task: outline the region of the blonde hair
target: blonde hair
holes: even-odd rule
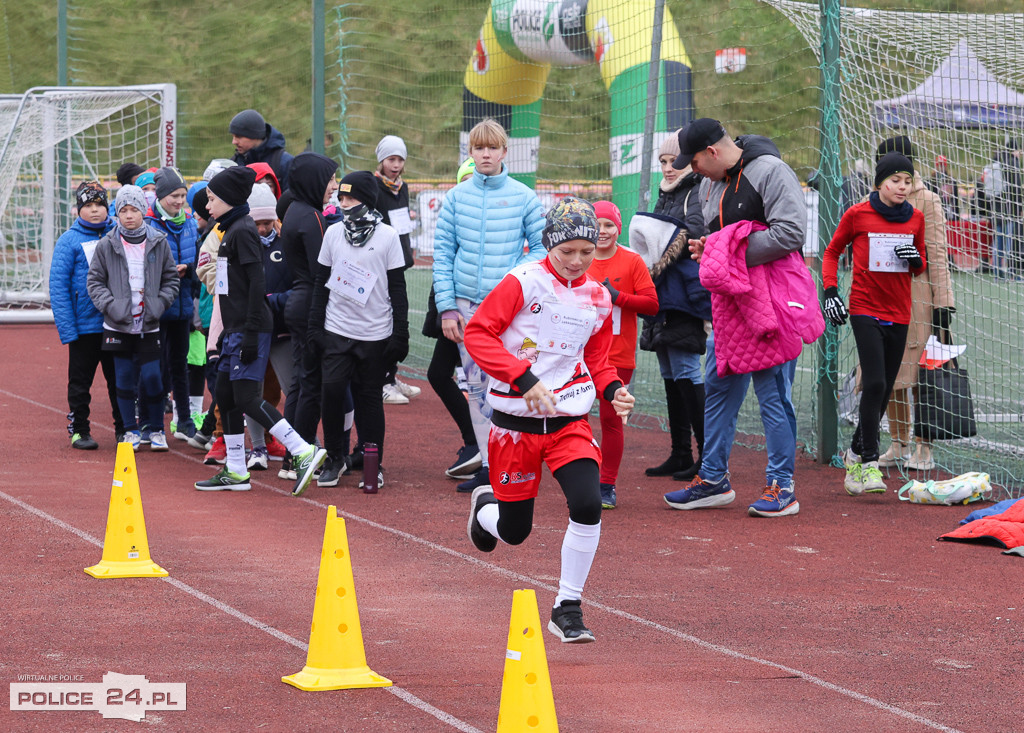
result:
[[[486,118],[475,125],[471,130],[469,134],[469,146],[471,150],[478,147],[491,147],[507,149],[508,145],[508,136],[504,128],[494,118]]]

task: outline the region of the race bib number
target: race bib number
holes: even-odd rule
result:
[[[545,302],[540,323],[538,349],[542,351],[575,357],[581,353],[591,334],[597,318],[596,308],[570,305],[559,302]]]
[[[229,295],[228,276],[228,261],[226,257],[217,257],[216,268],[215,295]]]
[[[376,283],[378,277],[374,273],[364,269],[353,263],[343,259],[339,267],[332,271],[331,277],[327,283],[327,287],[331,290],[361,306],[365,306],[372,290]]]
[[[414,225],[411,219],[408,207],[404,207],[399,209],[395,209],[388,212],[391,225],[400,235],[409,233],[413,231]]]
[[[909,272],[909,263],[897,257],[894,252],[895,246],[905,243],[913,244],[914,238],[912,234],[903,234],[869,233],[869,270],[875,272]]]

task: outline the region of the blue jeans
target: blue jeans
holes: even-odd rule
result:
[[[792,380],[796,360],[749,374],[718,377],[713,334],[708,339],[705,382],[705,440],[702,467],[699,475],[705,480],[717,482],[727,475],[730,452],[734,442],[738,415],[749,385],[753,381],[765,435],[768,458],[766,473],[766,486],[776,481],[780,487],[791,487],[795,464],[796,438],[796,420],[791,398]]]
[[[996,277],[1020,277],[1022,273],[1018,271],[1019,267],[1016,238],[1017,234],[1017,222],[1011,219],[1003,218],[996,218],[994,222],[994,230],[992,257],[992,267]]]
[[[672,381],[676,380],[687,379],[696,384],[704,383],[700,366],[700,354],[672,346],[656,347],[655,352],[658,360],[660,373],[663,380]]]

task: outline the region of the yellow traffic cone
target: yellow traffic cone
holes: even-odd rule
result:
[[[381,687],[392,686],[392,681],[371,671],[366,662],[344,519],[337,516],[336,506],[332,505],[328,509],[327,521],[321,557],[306,666],[298,673],[283,677],[281,681],[307,691]]]
[[[131,444],[122,442],[118,444],[102,557],[99,564],[85,568],[85,572],[96,578],[159,577],[168,577],[168,572],[152,561],[148,544],[134,453]]]
[[[535,592],[531,589],[514,591],[512,610],[498,719],[497,733],[557,733],[558,727]]]

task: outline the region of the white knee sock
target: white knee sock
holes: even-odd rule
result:
[[[229,472],[245,476],[248,472],[246,466],[244,442],[244,434],[232,435],[225,434],[224,437],[226,449],[226,466]]]
[[[204,397],[200,395],[198,396],[190,396],[189,398],[190,410],[192,414],[198,414],[203,412],[203,403]]]
[[[488,504],[481,508],[477,515],[477,519],[484,530],[500,540],[501,539],[498,533],[497,525],[499,516],[498,504]]]
[[[600,539],[601,524],[591,525],[580,524],[570,520],[561,549],[561,574],[559,582],[559,589],[554,605],[558,606],[565,600],[580,600]]]
[[[293,456],[297,456],[308,450],[310,446],[294,429],[286,420],[282,419],[272,427],[269,432],[280,441],[291,454]]]

